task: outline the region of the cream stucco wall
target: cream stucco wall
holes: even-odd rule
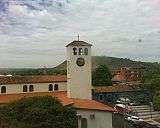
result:
[[[68,97],[72,98],[87,99],[91,99],[91,46],[68,46],[67,49],[67,92]],[[73,48],[77,48],[77,52],[79,48],[88,48],[88,55],[74,55],[73,52]],[[80,67],[76,64],[77,58],[79,58],[81,57],[85,59],[85,65]]]
[[[110,112],[105,111],[89,110],[84,110],[80,109],[82,110],[77,110],[77,114],[81,116],[81,118],[86,118],[87,120],[87,128],[112,128],[112,113]],[[78,119],[78,128],[81,128],[81,119]],[[94,113],[95,117],[96,118],[92,119],[90,117],[91,113],[93,115]]]
[[[6,88],[6,94],[21,93],[23,93],[23,86],[26,85],[28,86],[28,91],[29,89],[29,85],[33,85],[34,87],[34,92],[48,92],[48,85],[51,84],[53,85],[53,91],[54,89],[54,85],[57,84],[58,84],[59,91],[67,91],[67,82],[60,82],[56,83],[38,83],[24,84],[11,84],[5,85],[0,85],[0,89],[2,86],[5,86]]]

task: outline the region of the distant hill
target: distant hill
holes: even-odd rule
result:
[[[144,69],[145,74],[146,74],[152,71],[156,67],[160,67],[160,64],[156,63],[146,62],[134,61],[129,59],[123,58],[108,57],[104,56],[93,56],[92,59],[92,70],[93,70],[97,67],[102,64],[108,66],[110,70],[118,69],[122,67],[127,67],[140,68]],[[22,75],[43,75],[48,74],[46,75],[61,74],[66,74],[66,70],[67,64],[65,60],[64,62],[53,68],[47,68],[31,69],[27,68],[21,69],[0,69],[0,74],[5,74]]]
[[[64,74],[62,75],[66,74],[66,73],[65,69],[64,71],[62,70],[57,70],[54,68],[36,68],[38,69],[32,68],[22,68],[16,69],[18,68],[14,69],[9,69],[11,68],[7,69],[8,68],[4,69],[0,68],[0,74],[5,75],[9,74],[14,75],[20,75],[24,76],[29,75],[49,75]]]
[[[107,65],[108,66],[110,70],[119,69],[122,67],[127,67],[140,68],[144,69],[145,72],[148,72],[152,70],[157,66],[160,66],[160,63],[159,65],[156,61],[155,63],[147,62],[134,61],[129,59],[123,58],[110,57],[102,56],[93,56],[92,59],[92,70],[93,70],[97,67],[102,64],[105,65]],[[66,70],[66,61],[65,61],[56,67],[55,68],[55,69],[60,70]]]

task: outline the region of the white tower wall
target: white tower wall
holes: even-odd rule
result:
[[[92,99],[91,96],[91,46],[67,46],[67,94],[69,98],[87,99]],[[88,55],[74,55],[73,52],[73,48],[77,48],[77,53],[79,50],[79,48],[82,48],[84,52],[85,47],[86,48],[88,49]],[[78,66],[76,62],[78,58],[84,58],[85,62],[84,66]]]

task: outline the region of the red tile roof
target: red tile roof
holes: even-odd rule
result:
[[[90,100],[80,99],[72,99],[74,103],[73,105],[75,108],[84,109],[98,110],[105,111],[109,111],[113,112],[114,111],[112,107],[106,105],[101,103],[94,100]]]
[[[57,97],[61,102],[64,106],[69,105],[71,105],[76,108],[81,109],[95,110],[104,111],[108,111],[112,112],[115,110],[112,107],[108,106],[93,100],[77,99],[68,98],[67,95],[67,93],[63,91],[59,91],[55,92],[40,92],[28,93],[12,94],[4,94],[0,95],[0,102],[1,104],[8,103],[13,101],[18,100],[22,98],[37,96],[47,96],[45,95],[50,96]]]
[[[94,90],[96,92],[117,92],[132,91],[141,89],[142,84],[137,84],[139,85],[134,84],[136,85],[118,85],[108,86],[98,87],[94,87],[93,91]]]
[[[4,76],[0,77],[0,85],[5,84],[21,84],[36,83],[45,83],[60,82],[67,82],[67,76],[65,75],[39,75],[35,76],[17,76],[3,77]]]

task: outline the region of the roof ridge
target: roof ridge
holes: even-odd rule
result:
[[[79,40],[75,40],[73,41],[67,45],[66,46],[66,47],[71,46],[91,46],[93,45],[86,42],[81,40],[82,41]]]

